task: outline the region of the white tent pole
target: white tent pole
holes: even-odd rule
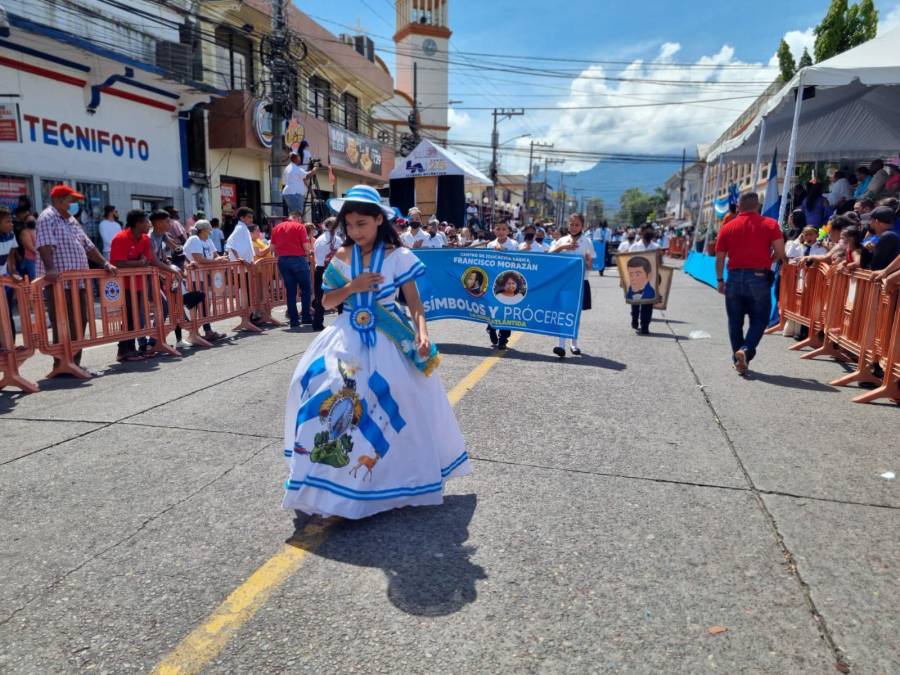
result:
[[[766,127],[766,119],[764,116],[761,121],[758,145],[751,186],[751,191],[756,193],[760,174],[760,167],[762,155],[762,150],[765,139]]]
[[[704,242],[703,253],[706,253],[710,235],[715,219],[715,205],[721,185],[722,171],[724,163],[724,153],[719,155],[716,171],[714,190],[712,196],[711,201],[710,220],[707,226]]]
[[[709,163],[706,161],[704,168],[699,206],[694,229],[694,237],[692,237],[691,242],[692,248],[695,244],[695,238],[699,233],[700,226],[703,219],[705,201],[707,190],[707,185],[709,170]]]
[[[796,99],[786,166],[784,177],[784,187],[782,191],[778,220],[779,225],[783,227],[785,223],[788,200],[792,190],[792,184],[795,166],[796,150],[799,121],[803,96],[803,89],[802,80],[803,70],[798,76]]]

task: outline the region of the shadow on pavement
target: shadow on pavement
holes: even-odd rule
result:
[[[752,380],[756,380],[770,384],[790,388],[810,391],[827,392],[838,392],[839,389],[812,379],[806,378],[800,378],[782,375],[769,374],[751,370],[747,375],[747,379]]]
[[[569,355],[563,360],[551,353],[547,354],[521,351],[516,348],[511,348],[503,352],[488,347],[454,343],[441,343],[438,350],[443,354],[454,355],[471,356],[480,358],[503,355],[505,359],[533,362],[562,362],[566,364],[601,368],[618,371],[626,370],[627,364],[601,357],[589,355],[585,353],[580,357]]]
[[[388,579],[387,597],[395,607],[409,614],[419,616],[444,616],[455,613],[477,598],[476,581],[488,578],[483,568],[469,561],[475,547],[463,545],[468,538],[468,527],[476,507],[476,495],[448,495],[443,505],[398,509],[358,521],[344,520],[332,526],[326,539],[315,551],[314,555],[355,566],[381,568]],[[307,523],[308,517],[300,513],[294,521],[298,531]]]

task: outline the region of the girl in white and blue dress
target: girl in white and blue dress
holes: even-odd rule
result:
[[[378,193],[369,186],[356,186],[342,199],[329,199],[329,206],[336,211],[344,242],[323,274],[323,304],[328,310],[344,302],[345,312],[313,342],[297,366],[288,393],[284,426],[285,454],[291,470],[282,506],[312,514],[360,519],[395,507],[442,504],[445,480],[471,473],[462,435],[436,370],[440,356],[429,340],[423,307],[414,281],[426,272],[423,263],[408,249],[403,247],[389,221],[393,211],[381,205]],[[398,289],[403,291],[412,321],[394,300]]]

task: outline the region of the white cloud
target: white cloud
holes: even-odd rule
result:
[[[900,26],[900,3],[887,12],[882,10],[880,13],[878,31],[879,34],[883,34]]]
[[[657,55],[649,61],[635,60],[622,72],[607,72],[602,65],[592,65],[571,83],[569,96],[559,103],[561,107],[596,106],[617,106],[635,104],[743,97],[736,100],[694,105],[657,106],[584,110],[569,110],[554,114],[547,134],[557,147],[611,151],[653,153],[674,153],[686,146],[691,153],[696,143],[713,141],[727,126],[776,76],[778,72],[758,63],[747,63],[736,58],[734,48],[726,43],[716,53],[696,59],[697,68],[672,67],[682,47],[676,43],[665,43],[659,47]],[[591,164],[576,166],[567,161],[566,170],[584,168]],[[605,77],[624,78],[631,82],[601,79]]]
[[[454,108],[450,107],[448,111],[448,125],[455,130],[463,129],[469,125],[471,121],[470,115],[464,111],[456,111]]]

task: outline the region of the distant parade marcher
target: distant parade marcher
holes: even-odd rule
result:
[[[734,369],[742,376],[746,374],[771,317],[771,286],[773,282],[772,261],[783,262],[785,258],[785,247],[782,232],[776,220],[759,215],[760,201],[755,191],[741,195],[738,206],[738,215],[722,227],[716,241],[716,267],[718,291],[725,296],[726,308]],[[724,280],[726,256],[728,260],[728,281]],[[748,329],[744,331],[745,316],[750,319]]]
[[[645,304],[631,304],[631,326],[639,335],[649,335],[649,328],[652,320],[653,308],[652,302]],[[641,238],[633,242],[629,245],[628,252],[654,251],[660,249],[659,245],[654,239],[654,230],[653,226],[648,224],[643,227],[641,231]]]
[[[618,253],[626,253],[630,251],[631,246],[635,243],[636,235],[633,229],[628,229],[625,237],[619,244],[617,250]]]
[[[594,249],[590,240],[584,233],[584,216],[579,213],[574,213],[569,217],[568,226],[568,234],[555,241],[548,251],[552,254],[557,253],[566,254],[583,257],[585,263],[584,274],[582,282],[582,311],[590,310],[592,306],[590,285],[588,279],[588,275],[593,263]],[[553,353],[560,358],[565,358],[566,354],[565,347],[566,339],[560,336],[558,346],[553,348]],[[580,356],[582,353],[578,345],[577,336],[571,340],[570,350],[573,355]]]
[[[422,248],[429,237],[429,235],[423,231],[421,217],[421,212],[417,207],[413,207],[408,211],[409,227],[400,237],[401,244],[408,248],[415,249]]]
[[[312,514],[358,519],[403,506],[441,504],[444,485],[448,479],[471,473],[463,438],[436,369],[440,356],[428,336],[424,310],[415,281],[426,272],[423,263],[400,242],[389,221],[394,214],[380,203],[378,192],[366,185],[352,187],[344,198],[328,200],[331,208],[339,212],[338,219],[345,241],[324,272],[324,306],[329,309],[346,302],[347,311],[313,341],[296,367],[287,397],[284,425],[284,446],[290,472],[282,507]],[[403,289],[410,316],[394,301],[397,288]]]
[[[495,239],[486,245],[486,249],[506,251],[518,251],[518,245],[509,237],[510,231],[509,225],[504,221],[498,221],[494,227],[494,231]],[[486,328],[492,346],[500,350],[507,350],[508,342],[511,336],[511,331],[507,329],[500,329],[498,332],[492,325],[488,324]]]

